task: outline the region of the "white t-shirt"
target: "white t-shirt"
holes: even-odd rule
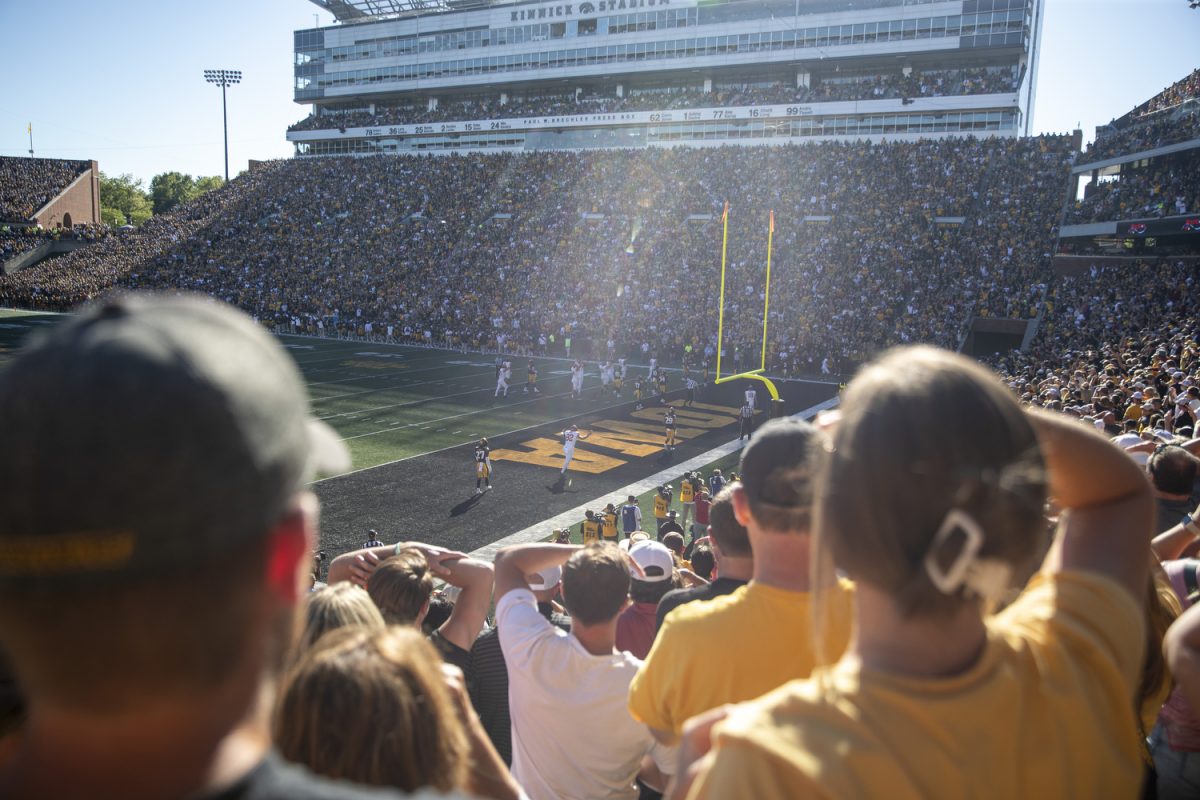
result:
[[[635,800],[639,795],[634,783],[643,756],[649,753],[664,772],[674,771],[674,749],[656,744],[647,727],[633,719],[628,710],[628,687],[642,662],[627,652],[599,656],[589,653],[575,637],[550,624],[538,611],[532,591],[520,589],[507,592],[495,606],[502,649],[508,666],[513,761],[512,774],[532,800]]]

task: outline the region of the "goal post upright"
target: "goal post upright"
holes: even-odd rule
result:
[[[721,272],[719,302],[718,338],[716,373],[715,383],[721,383],[721,363],[723,344],[723,320],[725,285],[729,203],[726,199],[722,216],[723,232],[721,256]]]
[[[773,236],[775,225],[774,212],[772,208],[769,214],[768,236],[764,301],[763,334],[761,361],[761,369],[765,371],[766,363],[767,337],[771,276],[771,263]]]
[[[727,258],[729,204],[726,200],[722,217],[723,227],[721,258],[721,275],[719,297],[717,358],[716,376],[713,384],[721,384],[740,379],[756,380],[764,384],[771,397],[770,418],[780,416],[783,401],[774,382],[765,375],[767,335],[770,292],[770,271],[774,226],[774,213],[772,209],[769,217],[766,285],[764,295],[763,341],[761,351],[760,368],[723,377],[721,370],[723,343],[723,324]]]

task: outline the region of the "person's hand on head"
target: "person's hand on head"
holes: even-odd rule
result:
[[[369,551],[356,556],[349,566],[350,580],[357,585],[366,588],[370,577],[381,562],[380,557]]]

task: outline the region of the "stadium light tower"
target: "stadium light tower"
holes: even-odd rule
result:
[[[224,138],[225,177],[225,182],[229,183],[227,110],[226,101],[226,87],[240,83],[242,74],[239,70],[204,70],[205,80],[211,84],[220,86],[222,91],[223,122]]]

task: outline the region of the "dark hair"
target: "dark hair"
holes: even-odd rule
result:
[[[702,545],[695,548],[690,559],[692,566],[692,570],[699,576],[706,579],[710,579],[715,565],[715,558],[711,548]]]
[[[425,557],[418,549],[406,548],[380,563],[368,580],[367,591],[389,625],[410,625],[416,622],[422,609],[430,599],[433,589],[433,577]]]
[[[584,625],[594,625],[611,620],[620,612],[629,595],[631,581],[628,564],[628,556],[618,547],[608,541],[587,546],[574,553],[564,565],[562,579],[562,593],[564,605],[572,618]]]
[[[711,502],[709,517],[710,534],[722,554],[732,557],[751,557],[752,553],[746,528],[737,521],[733,508],[733,486],[728,486],[723,488]]]
[[[655,582],[639,580],[635,578],[631,580],[630,597],[634,603],[650,603],[657,604],[665,594],[683,586],[678,572],[674,571],[669,579]]]
[[[454,608],[454,602],[440,591],[435,591],[430,598],[427,612],[422,620],[421,627],[426,634],[431,634],[442,626],[452,615]]]
[[[1180,495],[1190,494],[1194,487],[1199,461],[1184,448],[1174,444],[1162,444],[1157,447],[1151,455],[1147,463],[1147,468],[1155,488],[1164,493]]]

